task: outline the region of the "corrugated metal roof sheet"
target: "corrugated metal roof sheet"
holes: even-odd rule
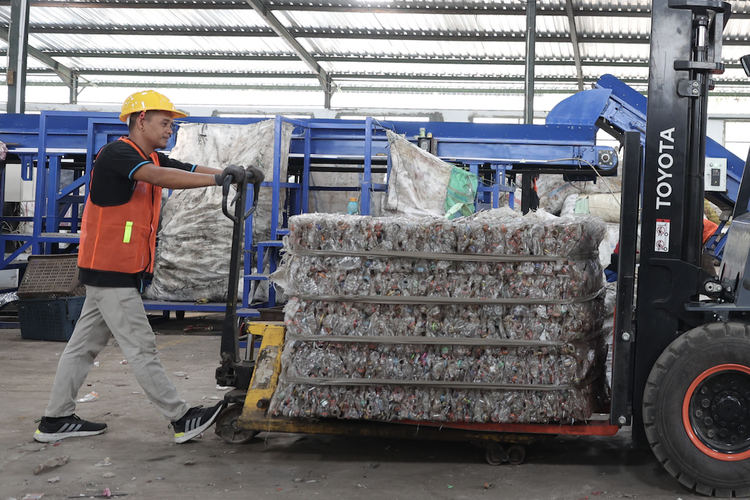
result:
[[[160,9],[122,8],[65,8],[49,7],[50,8],[31,8],[29,23],[49,26],[62,25],[95,26],[111,27],[118,26],[212,26],[233,27],[266,26],[261,17],[252,10],[208,10]]]
[[[204,60],[190,68],[186,68],[185,62],[177,58],[173,59],[160,60],[132,58],[57,58],[61,63],[69,67],[75,67],[83,74],[97,70],[107,71],[120,70],[124,67],[133,68],[139,71],[168,72],[192,72],[204,74],[209,73],[224,73],[228,74],[237,73],[283,73],[304,75],[308,78],[312,76],[302,61],[265,61],[261,71],[258,67],[258,63],[254,61],[236,60],[219,58]]]
[[[102,35],[93,35],[37,34],[31,33],[29,43],[40,50],[50,52],[66,52],[81,51],[95,53],[137,53],[144,62],[153,54],[198,54],[245,53],[263,55],[293,54],[286,44],[280,38],[255,37],[251,38],[229,37],[206,37],[126,35],[122,34]]]

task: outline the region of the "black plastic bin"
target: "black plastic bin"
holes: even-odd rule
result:
[[[22,299],[16,302],[18,313],[22,338],[32,340],[68,341],[79,317],[85,300],[85,295],[76,297],[64,297],[52,299]]]
[[[66,254],[64,255],[31,255],[28,260],[28,266],[19,285],[17,294],[20,299],[67,297],[74,296],[82,296],[86,294],[85,287],[80,284],[78,277],[77,254]]]

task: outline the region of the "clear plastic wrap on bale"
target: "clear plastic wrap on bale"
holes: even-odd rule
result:
[[[607,349],[601,331],[604,318],[603,273],[596,254],[605,232],[604,223],[591,217],[549,218],[536,215],[522,216],[502,208],[451,221],[443,218],[410,219],[401,217],[383,218],[312,214],[292,217],[282,268],[272,277],[292,298],[285,307],[286,338],[279,386],[272,399],[270,413],[278,416],[492,423],[567,423],[587,418],[609,398],[605,377]]]
[[[354,379],[387,380],[391,383],[410,381],[470,382],[481,384],[522,384],[557,385],[578,384],[595,372],[594,367],[604,368],[602,336],[598,335],[595,339],[556,346],[518,347],[459,345],[440,344],[435,345],[331,342],[323,344],[313,341],[292,341],[285,345],[281,363],[286,367],[285,376],[289,378],[312,377],[322,382],[326,379]]]
[[[601,221],[592,217],[576,217],[544,218],[533,216],[520,217],[510,209],[498,209],[459,219],[429,218],[418,219],[402,217],[385,218],[381,217],[345,216],[333,214],[304,214],[290,218],[290,233],[285,243],[292,252],[324,250],[333,251],[397,251],[414,253],[423,252],[469,254],[481,254],[517,256],[588,257],[596,253],[605,229]]]
[[[274,415],[307,418],[335,418],[392,421],[396,420],[446,422],[483,423],[573,423],[591,417],[591,408],[597,408],[606,402],[608,391],[604,377],[599,377],[589,384],[570,389],[555,391],[520,389],[505,390],[476,387],[470,389],[434,386],[429,388],[399,385],[330,386],[281,382],[275,392],[269,411]]]
[[[321,301],[290,299],[285,308],[285,325],[287,335],[318,335],[322,336],[343,335],[364,337],[377,336],[421,337],[455,337],[462,338],[549,341],[569,342],[586,338],[601,330],[604,321],[605,299],[598,297],[592,300],[570,304],[494,305],[391,304]]]
[[[373,295],[491,299],[504,298],[530,298],[569,299],[598,292],[603,287],[602,268],[598,259],[568,260],[547,262],[499,263],[494,264],[453,261],[420,260],[401,258],[392,259],[352,257],[345,260],[328,257],[300,256],[289,261],[288,272],[295,277],[285,288],[286,293],[295,296],[354,296]]]

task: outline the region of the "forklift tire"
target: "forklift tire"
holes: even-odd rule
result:
[[[246,430],[239,427],[238,422],[239,418],[242,413],[243,408],[243,404],[233,404],[223,409],[216,418],[215,429],[216,434],[227,444],[246,444],[257,435],[259,431]]]
[[[737,322],[707,324],[689,331],[677,338],[661,355],[652,369],[644,391],[643,416],[646,435],[654,454],[667,471],[686,487],[703,495],[721,497],[750,497],[750,325]]]

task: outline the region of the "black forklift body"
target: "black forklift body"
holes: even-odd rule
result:
[[[623,425],[633,420],[635,437],[643,437],[641,411],[643,390],[652,367],[664,349],[682,333],[705,322],[708,313],[698,310],[688,310],[685,306],[706,290],[706,282],[716,282],[700,268],[704,192],[702,183],[705,155],[706,108],[711,74],[723,72],[723,64],[719,60],[721,52],[721,34],[731,9],[727,2],[686,0],[655,0],[652,4],[652,26],[646,139],[644,160],[641,168],[633,168],[637,160],[630,157],[623,169],[623,203],[632,203],[641,194],[641,245],[637,247],[637,222],[624,205],[620,237],[621,252],[619,276],[625,277],[618,285],[618,308],[615,327],[612,423]],[[631,302],[635,287],[634,272],[636,250],[640,253],[635,310]],[[629,146],[626,138],[626,154],[630,156],[637,148],[633,138]]]
[[[750,324],[746,317],[750,307],[750,279],[746,278],[750,257],[750,218],[745,214],[750,196],[750,176],[743,176],[734,219],[725,250],[720,276],[713,276],[701,268],[707,94],[713,86],[710,75],[722,73],[721,34],[731,12],[729,3],[710,0],[653,0],[646,139],[642,165],[636,139],[626,135],[620,237],[619,280],[614,335],[613,389],[610,422],[619,426],[632,422],[635,442],[648,443],[662,466],[685,486],[701,494],[722,497],[750,497]],[[638,202],[640,197],[641,221],[640,246],[638,242]],[[636,277],[636,252],[641,258]]]
[[[750,311],[750,276],[747,272],[750,267],[750,214],[746,213],[732,220],[732,227],[729,233],[721,269],[721,282],[724,288],[732,291],[734,298],[734,305],[738,310]]]

